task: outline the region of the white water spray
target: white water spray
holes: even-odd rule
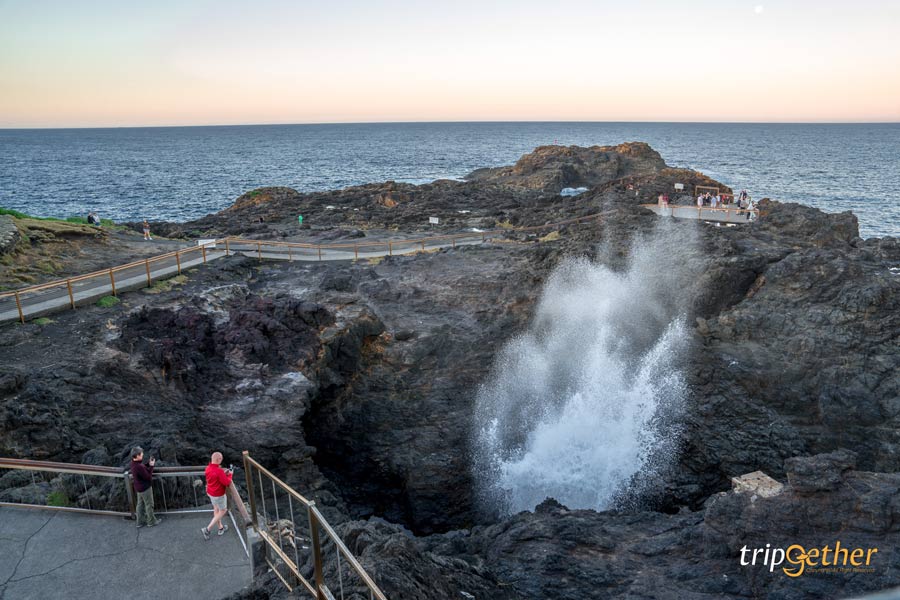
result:
[[[685,246],[660,233],[637,244],[626,269],[621,273],[584,259],[564,261],[550,276],[537,307],[534,321],[527,332],[509,342],[499,356],[492,375],[477,393],[474,436],[476,480],[485,509],[508,513],[530,510],[549,496],[572,508],[608,509],[627,491],[642,491],[671,461],[677,451],[678,418],[688,393],[677,360],[688,339],[683,316],[688,308],[684,273],[673,259],[673,249]]]

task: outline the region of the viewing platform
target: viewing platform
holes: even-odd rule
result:
[[[89,598],[93,600],[184,598],[223,598],[239,591],[252,582],[251,561],[245,553],[237,530],[229,523],[229,532],[205,542],[198,530],[209,521],[209,513],[167,514],[159,526],[136,528],[134,521],[104,515],[0,506],[0,596],[8,599]]]
[[[315,502],[298,493],[244,452],[241,471],[244,487],[241,491],[233,481],[226,489],[227,514],[222,522],[228,526],[222,535],[203,536],[201,531],[211,516],[202,466],[156,466],[151,486],[159,525],[136,527],[136,493],[130,471],[118,467],[52,462],[0,457],[0,599],[43,599],[62,597],[90,600],[184,598],[217,599],[236,593],[267,572],[272,572],[294,596],[317,600],[388,599],[318,509]]]
[[[661,206],[657,204],[642,204],[641,206],[650,210],[661,216],[668,216],[676,218],[735,224],[744,224],[752,222],[759,218],[759,211],[755,209],[742,209],[735,207],[726,207],[718,208],[683,205],[675,205]]]

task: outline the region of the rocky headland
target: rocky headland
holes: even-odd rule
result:
[[[118,306],[57,313],[50,324],[0,327],[0,455],[122,465],[132,444],[141,444],[167,464],[202,464],[214,446],[235,459],[244,448],[321,506],[367,569],[392,598],[662,598],[849,597],[900,583],[900,397],[900,287],[900,240],[859,238],[856,216],[765,200],[759,221],[733,228],[662,218],[639,206],[679,183],[725,187],[697,172],[671,168],[645,143],[610,147],[541,147],[509,167],[478,170],[463,181],[440,181],[418,186],[390,182],[305,194],[286,188],[265,188],[242,195],[230,208],[190,223],[154,223],[154,230],[172,239],[227,235],[320,242],[425,233],[430,215],[440,217],[439,232],[538,225],[599,213],[598,221],[564,227],[553,235],[511,233],[488,244],[352,264],[263,262],[236,255],[195,270],[177,289],[126,294]],[[677,457],[641,494],[607,511],[572,510],[550,498],[533,511],[506,516],[484,510],[476,501],[471,442],[473,403],[501,348],[528,327],[546,279],[565,257],[581,256],[619,271],[645,240],[664,238],[670,250],[660,261],[662,317],[682,314],[689,327],[690,343],[678,360],[690,393],[677,425]],[[741,547],[834,544],[880,548],[873,573],[786,575],[739,564]],[[759,470],[783,485],[766,491],[732,484],[732,479]],[[272,577],[261,579],[246,598],[285,597],[281,584]],[[29,496],[24,482],[0,477],[0,495]],[[559,196],[564,187],[589,187],[583,195]]]

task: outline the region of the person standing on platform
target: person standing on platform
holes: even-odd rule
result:
[[[143,463],[143,450],[139,447],[134,447],[131,452],[132,459],[130,469],[134,487],[137,495],[136,512],[137,528],[145,526],[152,527],[160,523],[162,519],[156,517],[154,513],[154,502],[152,486],[152,478],[156,460],[152,457],[146,467]]]
[[[224,456],[219,452],[214,452],[211,457],[210,463],[205,470],[205,475],[207,483],[207,493],[213,506],[213,518],[207,526],[200,529],[203,536],[207,541],[214,526],[218,526],[217,534],[221,537],[228,529],[227,524],[223,524],[221,520],[227,512],[226,490],[232,481],[233,475],[232,469],[222,469],[221,464]]]

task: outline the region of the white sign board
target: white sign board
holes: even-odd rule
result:
[[[674,185],[674,189],[678,191],[683,191],[684,189],[684,184],[682,183],[675,183]]]
[[[429,217],[429,223],[433,225],[435,224],[439,224],[440,221],[438,217]]]
[[[217,246],[215,245],[216,239],[200,239],[196,241],[198,246],[203,246],[213,249]]]

